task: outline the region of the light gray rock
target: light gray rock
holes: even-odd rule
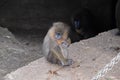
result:
[[[38,53],[34,53],[34,54],[26,48],[17,40],[16,39],[12,33],[8,31],[8,29],[0,27],[0,79],[8,73],[14,70],[15,70],[20,67],[24,66],[30,62],[36,59],[40,58],[41,55]]]
[[[5,80],[90,80],[94,75],[108,63],[109,63],[112,58],[116,56],[119,51],[120,53],[120,36],[118,36],[115,34],[119,31],[116,29],[114,29],[107,32],[100,33],[99,35],[93,38],[88,39],[80,41],[80,42],[73,43],[69,48],[69,53],[70,58],[74,60],[74,64],[70,66],[62,68],[59,66],[48,63],[44,58],[44,57],[35,61],[34,61],[27,65],[23,67],[18,69],[15,71],[10,73],[5,76]],[[120,62],[116,65],[115,65],[113,69],[103,78],[100,80],[120,80]],[[57,71],[55,72],[52,75],[52,71]]]

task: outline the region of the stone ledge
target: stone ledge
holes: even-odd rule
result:
[[[21,67],[26,65],[32,61],[36,60],[36,59],[40,58],[40,55],[38,53],[34,53],[34,54],[30,51],[28,51],[28,48],[24,47],[24,45],[20,43],[10,31],[6,28],[4,28],[0,27],[0,80],[3,80],[2,77],[11,72],[12,71],[13,71]]]
[[[71,66],[62,68],[59,66],[48,63],[44,58],[44,57],[37,60],[15,71],[10,73],[5,76],[5,80],[89,80],[102,68],[108,63],[109,63],[112,58],[116,56],[119,51],[120,53],[120,36],[116,36],[116,33],[119,31],[116,29],[114,29],[107,32],[104,32],[93,38],[88,39],[80,41],[73,44],[69,47],[69,51],[70,57],[71,58],[73,59],[75,63],[72,65]],[[103,80],[120,80],[120,64],[116,64],[112,70],[113,71],[108,72],[108,74],[103,78],[100,79]],[[50,72],[56,70],[58,70],[52,74],[52,72]]]

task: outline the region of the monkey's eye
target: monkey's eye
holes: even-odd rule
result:
[[[59,32],[58,31],[55,35],[55,38],[58,39],[62,38],[62,34]]]
[[[80,27],[80,20],[75,20],[74,23],[75,29],[79,29]]]

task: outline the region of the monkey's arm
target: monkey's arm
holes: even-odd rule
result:
[[[51,49],[53,55],[60,61],[62,65],[66,65],[67,63],[67,59],[65,59],[63,55],[61,55],[63,54],[58,52],[54,49]]]
[[[51,41],[48,35],[49,34],[47,34],[44,39],[43,41],[42,50],[43,53],[45,57],[47,57],[49,53],[51,44],[53,42],[49,42]]]
[[[67,66],[72,64],[74,62],[70,59],[66,58],[63,54],[69,54],[65,52],[62,52],[60,47],[58,46],[54,47],[56,48],[51,49],[51,53],[53,56],[54,59],[55,57],[58,61],[58,65],[59,63],[63,66]]]

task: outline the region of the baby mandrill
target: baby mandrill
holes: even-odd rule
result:
[[[53,23],[52,27],[49,29],[44,39],[43,44],[43,53],[45,56],[47,60],[48,61],[54,64],[56,64],[64,66],[68,66],[72,64],[73,63],[72,59],[68,59],[68,54],[67,49],[68,47],[71,43],[71,41],[69,37],[69,33],[70,29],[69,31],[70,27],[68,25],[62,22],[57,22]]]

